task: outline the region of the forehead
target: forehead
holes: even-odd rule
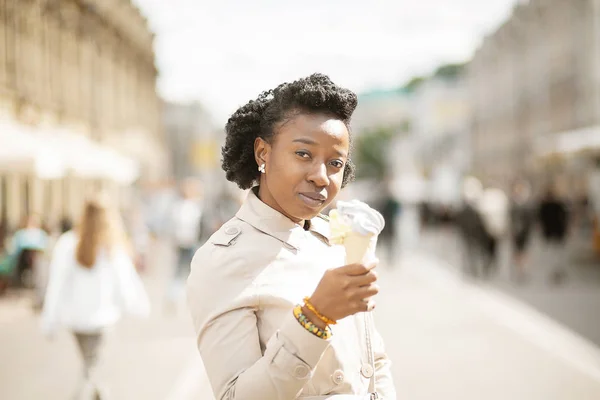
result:
[[[320,143],[325,141],[340,145],[348,145],[349,141],[349,132],[345,123],[337,117],[321,113],[311,114],[301,113],[291,117],[284,122],[280,124],[277,130],[277,138],[286,141],[292,141],[297,137],[301,136],[310,137],[320,142]]]

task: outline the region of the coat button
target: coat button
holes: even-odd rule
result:
[[[310,373],[310,372],[309,368],[303,365],[299,365],[295,368],[294,372],[294,376],[299,379],[306,379]]]
[[[362,365],[361,370],[361,374],[366,378],[370,378],[373,376],[374,370],[373,372],[373,367],[369,364],[366,363]]]
[[[343,383],[344,379],[344,375],[343,371],[339,370],[336,370],[332,375],[332,381],[337,385],[339,385]]]
[[[238,227],[234,226],[229,226],[231,227],[227,227],[224,232],[228,235],[235,235],[239,233],[240,231],[240,229]]]

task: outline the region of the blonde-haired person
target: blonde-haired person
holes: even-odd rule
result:
[[[50,276],[41,319],[43,333],[52,337],[61,326],[71,331],[76,339],[84,364],[84,374],[79,396],[90,391],[96,399],[103,398],[94,376],[94,371],[97,364],[99,348],[106,330],[117,322],[124,313],[147,317],[150,311],[150,304],[142,282],[138,276],[129,253],[122,224],[116,210],[112,208],[104,196],[100,195],[86,202],[80,222],[76,229],[65,233],[58,239],[53,252],[50,268]]]

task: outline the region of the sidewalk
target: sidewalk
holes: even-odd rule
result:
[[[548,257],[540,237],[535,234],[532,238],[527,265],[527,281],[516,283],[511,272],[511,253],[507,242],[503,243],[500,248],[500,268],[492,278],[485,280],[484,284],[492,286],[513,297],[517,298],[565,325],[600,346],[600,322],[598,317],[600,308],[600,264],[590,259],[590,253],[581,251],[582,243],[574,237],[567,246],[568,257],[564,258],[569,262],[564,267],[566,279],[558,284],[551,279],[554,261]],[[462,242],[452,229],[426,229],[421,236],[420,249],[447,261],[446,266],[451,271],[462,272]]]
[[[401,258],[399,266],[381,273],[382,291],[377,312],[377,322],[387,344],[389,354],[394,362],[394,376],[400,398],[430,400],[437,399],[588,400],[600,398],[600,350],[585,340],[528,307],[488,287],[479,287],[464,281],[443,265],[444,261],[419,253]]]

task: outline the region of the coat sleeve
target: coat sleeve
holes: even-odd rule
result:
[[[377,393],[385,400],[395,400],[397,397],[391,371],[391,361],[386,354],[383,339],[374,326],[373,328],[374,338],[373,347],[375,366],[375,385]]]
[[[60,237],[54,247],[51,260],[49,267],[49,281],[44,300],[44,304],[40,322],[43,334],[50,335],[56,332],[59,322],[59,315],[65,288],[69,280],[72,260],[73,246],[72,239],[69,232]]]
[[[188,281],[188,300],[197,333],[197,344],[216,400],[293,400],[311,378],[316,365],[329,344],[327,340],[320,339],[304,329],[296,320],[291,311],[265,346],[261,346],[257,325],[258,297],[243,283],[236,287],[237,278],[231,279],[233,273],[236,278],[245,263],[243,259],[231,257],[222,249],[210,249],[210,245],[197,251],[192,264],[192,272]]]

